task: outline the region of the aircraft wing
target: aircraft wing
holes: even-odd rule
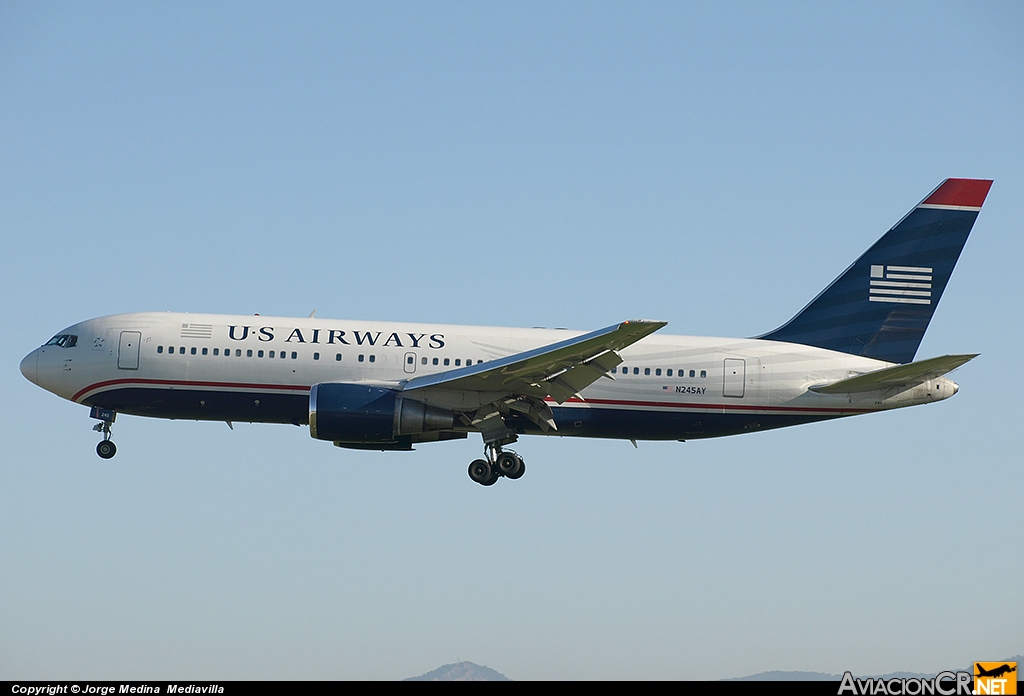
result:
[[[569,339],[531,350],[467,367],[412,379],[404,385],[403,392],[411,392],[428,388],[526,395],[543,400],[549,396],[561,404],[607,373],[623,361],[615,351],[623,349],[665,326],[668,322],[636,320],[627,321]]]
[[[825,385],[809,387],[811,391],[825,394],[856,393],[881,390],[899,386],[911,387],[941,376],[959,367],[977,356],[979,354],[964,354],[960,355],[948,355],[881,369],[841,380]]]

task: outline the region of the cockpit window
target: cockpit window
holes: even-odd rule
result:
[[[77,345],[77,335],[63,334],[55,336],[43,345],[54,345],[67,348],[74,347]]]

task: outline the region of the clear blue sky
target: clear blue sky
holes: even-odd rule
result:
[[[838,672],[934,671],[1017,654],[1024,648],[1021,403],[1013,372],[1019,366],[1024,168],[1024,8],[1013,2],[799,3],[2,3],[0,10],[0,280],[2,290],[0,526],[0,679],[91,678],[404,678],[463,658],[515,678],[721,678],[777,668]],[[517,448],[530,462],[527,477],[483,490],[465,475],[480,439],[421,446],[414,454],[341,451],[287,426],[117,419],[117,459],[99,461],[87,411],[27,383],[17,370],[20,358],[69,323],[104,314],[148,310],[273,314],[593,329],[633,316],[668,320],[670,333],[749,337],[786,321],[940,181],[950,175],[996,181],[918,356],[981,352],[955,375],[961,393],[943,404],[720,440],[640,444],[527,437]]]

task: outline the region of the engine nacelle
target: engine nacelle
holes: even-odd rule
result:
[[[400,391],[386,387],[352,383],[321,383],[312,386],[310,393],[309,418],[310,433],[313,438],[341,443],[362,444],[398,443],[400,437],[438,431],[451,430],[455,421],[455,414],[451,411],[427,405],[403,396]]]

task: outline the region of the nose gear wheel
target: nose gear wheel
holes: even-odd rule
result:
[[[94,425],[92,430],[103,433],[103,440],[99,442],[96,448],[97,455],[104,459],[109,459],[115,456],[116,452],[116,446],[111,440],[111,431],[113,422],[116,414],[110,412],[109,417],[104,417],[101,422]]]

